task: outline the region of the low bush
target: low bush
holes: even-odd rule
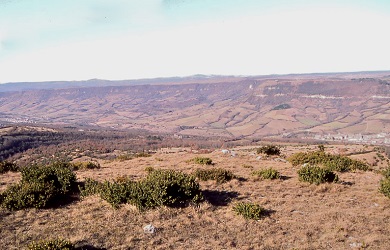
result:
[[[390,167],[386,168],[386,169],[382,171],[382,175],[386,178],[390,178]]]
[[[75,248],[74,244],[67,240],[61,239],[51,239],[49,240],[44,240],[36,242],[31,242],[33,243],[29,244],[27,249],[30,250],[74,250]]]
[[[383,194],[389,198],[390,198],[390,167],[389,167],[382,171],[382,175],[385,177],[380,181],[380,184],[379,191]]]
[[[100,164],[98,162],[84,161],[82,162],[77,162],[69,163],[69,167],[73,170],[75,171],[79,170],[94,169],[98,169],[100,168]]]
[[[269,156],[272,155],[280,155],[281,152],[279,147],[274,145],[266,145],[268,146],[263,146],[257,149],[257,153],[260,154],[265,154]]]
[[[380,182],[380,184],[379,191],[383,194],[389,198],[390,198],[390,178],[383,178]]]
[[[100,194],[101,183],[97,181],[87,177],[82,186],[79,186],[80,192],[80,196],[83,197],[89,196],[91,195]]]
[[[143,152],[139,152],[141,153],[137,153],[133,156],[136,158],[145,157],[150,157],[151,155],[151,154]]]
[[[234,178],[235,178],[234,174],[231,171],[220,168],[217,168],[213,169],[198,169],[194,172],[194,176],[200,180],[203,181],[211,180],[215,180],[217,183],[221,183],[229,181]]]
[[[233,207],[233,211],[234,211],[239,215],[243,216],[246,219],[251,219],[258,220],[262,218],[266,209],[262,208],[259,204],[257,204],[246,202],[240,202]]]
[[[257,176],[263,179],[279,179],[280,177],[280,175],[278,171],[274,169],[270,168],[267,169],[259,170],[252,172],[252,175]]]
[[[21,171],[22,177],[21,182],[26,182],[31,183],[35,182],[42,183],[52,183],[55,188],[57,193],[65,194],[71,190],[76,181],[76,177],[75,173],[70,170],[68,163],[53,163],[52,165],[46,166],[40,166],[36,165],[28,167],[23,168]]]
[[[34,182],[31,183],[27,182],[23,182],[18,184],[10,186],[7,190],[3,193],[2,206],[10,210],[18,210],[26,208],[41,208],[46,207],[49,202],[55,195],[55,188],[52,183]]]
[[[338,155],[334,155],[320,151],[316,151],[310,152],[305,153],[301,152],[294,154],[287,159],[293,166],[297,166],[305,164],[310,165],[321,165],[331,171],[336,171],[343,172],[348,171],[361,170],[365,171],[369,170],[369,166],[365,163],[361,161],[352,159],[345,156]]]
[[[2,195],[2,206],[3,206],[11,210],[16,210],[33,207],[38,208],[42,208],[47,207],[49,203],[54,202],[70,192],[74,187],[76,180],[75,174],[69,169],[67,164],[57,163],[49,166],[34,166],[26,167],[21,170],[22,177],[19,184],[11,185]]]
[[[328,169],[323,168],[316,166],[305,166],[298,170],[299,180],[301,181],[308,182],[312,184],[318,184],[316,185],[326,182],[337,182],[338,180],[338,176],[334,173]]]
[[[10,162],[4,161],[2,162],[0,162],[0,174],[2,174],[10,171],[15,172],[19,171],[18,170],[18,166],[15,164]]]
[[[192,159],[187,162],[192,162],[197,164],[206,165],[211,165],[213,164],[212,159],[211,159],[207,157],[196,157]]]
[[[128,203],[135,205],[141,210],[162,206],[178,206],[186,204],[188,202],[193,202],[197,203],[203,200],[199,185],[195,180],[195,177],[188,175],[178,171],[170,170],[155,170],[150,172],[146,178],[137,182],[129,180],[123,181],[106,182],[100,183],[96,181],[89,179],[85,181],[84,187],[81,187],[81,194],[84,196],[95,194],[99,194],[101,198],[107,201],[115,208],[121,204]]]
[[[135,158],[145,157],[149,157],[152,155],[144,152],[139,152],[141,153],[130,154],[126,154],[117,156],[116,159],[116,160],[123,161],[131,160]]]
[[[120,155],[116,157],[116,160],[120,161],[124,161],[131,160],[134,158],[132,155],[126,154],[124,155]]]
[[[155,170],[150,173],[145,179],[140,182],[141,186],[140,188],[143,189],[143,194],[149,197],[148,200],[150,201],[143,205],[145,208],[165,205],[166,206],[179,206],[184,204],[189,201],[197,203],[203,200],[203,197],[198,183],[193,176],[185,174],[181,172],[172,170]]]
[[[126,181],[114,182],[105,181],[99,185],[99,189],[98,190],[101,198],[111,204],[114,208],[118,208],[120,204],[124,204],[128,202],[129,200],[133,198],[133,191],[135,183],[135,182],[130,181]]]

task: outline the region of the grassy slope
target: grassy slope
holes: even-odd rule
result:
[[[378,173],[373,172],[339,173],[342,182],[338,184],[309,185],[298,181],[296,170],[290,164],[267,159],[258,160],[248,151],[240,150],[237,157],[232,158],[217,151],[203,156],[212,158],[217,167],[225,168],[248,180],[235,180],[219,185],[212,181],[200,182],[208,201],[199,206],[180,209],[161,208],[141,213],[128,204],[115,210],[97,197],[91,197],[57,209],[31,210],[12,212],[0,209],[0,249],[19,249],[34,240],[60,236],[78,244],[111,249],[143,248],[148,249],[228,249],[266,249],[270,247],[278,249],[342,249],[366,246],[373,249],[386,249],[390,242],[390,216],[388,212],[390,208],[390,200],[378,192],[378,184],[381,177]],[[128,175],[136,179],[145,176],[145,167],[178,169],[188,173],[201,166],[185,162],[198,154],[183,152],[172,154],[159,153],[152,157],[135,159],[127,161],[101,162],[102,168],[97,170],[81,171],[77,173],[79,180],[89,177],[101,180],[111,180],[119,176]],[[259,221],[248,221],[236,215],[231,209],[237,201],[249,201],[259,203],[271,213]],[[285,177],[281,180],[259,180],[251,176],[251,171],[267,167],[274,167]],[[11,183],[17,181],[19,175],[12,173],[1,175],[2,190]],[[157,234],[144,234],[142,227],[150,223],[158,228]],[[295,151],[305,151],[309,149],[305,147],[286,147],[281,151],[288,155]],[[253,168],[243,167],[244,164],[253,166]],[[336,147],[327,150],[338,151]],[[357,155],[363,159],[367,155]]]

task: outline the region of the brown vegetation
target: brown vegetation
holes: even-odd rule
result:
[[[237,178],[227,182],[218,183],[214,180],[200,181],[200,187],[206,202],[181,208],[161,207],[141,212],[134,205],[125,204],[116,209],[96,196],[89,196],[84,199],[68,203],[54,209],[27,209],[13,212],[0,208],[1,227],[0,240],[0,249],[20,249],[35,241],[45,239],[60,238],[69,240],[78,247],[83,246],[111,249],[241,249],[345,249],[353,248],[386,249],[389,244],[390,226],[390,199],[378,191],[382,176],[380,171],[372,171],[338,172],[339,182],[313,185],[299,181],[297,171],[300,167],[279,160],[273,157],[257,159],[256,147],[241,147],[235,149],[236,156],[225,155],[218,150],[211,153],[202,155],[186,152],[167,154],[158,152],[150,157],[135,158],[123,161],[112,161],[96,159],[100,164],[101,168],[76,171],[78,182],[90,178],[100,181],[121,179],[125,176],[135,181],[144,179],[147,175],[146,168],[179,170],[190,175],[199,165],[187,161],[197,157],[206,157],[212,159],[214,166],[201,166],[209,169],[219,168],[231,171]],[[258,204],[261,209],[253,211],[261,215],[258,220],[247,219],[236,214],[234,209],[240,202]],[[280,179],[259,181],[251,172],[269,168],[277,170],[280,174]],[[287,145],[281,147],[281,153],[287,157],[297,152],[316,151],[317,146]],[[19,173],[7,172],[1,176],[0,190],[4,191],[6,187],[20,180]],[[328,154],[343,148],[350,154],[373,148],[353,145],[351,146],[327,146],[325,150]],[[374,157],[364,153],[351,156],[357,159],[370,161]],[[149,224],[155,226],[157,230],[152,234],[144,233],[143,227]],[[386,161],[380,162],[376,166],[378,170],[387,168]],[[244,164],[253,168],[242,167]]]

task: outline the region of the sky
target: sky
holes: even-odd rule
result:
[[[95,78],[113,80],[179,76],[187,76],[197,74],[233,75],[253,75],[390,70],[390,0],[197,0],[12,0],[0,0],[0,82],[83,80]]]

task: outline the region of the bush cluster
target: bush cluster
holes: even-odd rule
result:
[[[318,185],[325,182],[337,182],[338,180],[338,175],[328,169],[319,167],[317,166],[303,166],[298,172],[299,179],[300,181],[309,182],[309,183]]]
[[[37,242],[33,242],[30,244],[29,244],[27,249],[30,250],[71,250],[75,249],[75,248],[74,244],[69,241],[62,239],[52,239],[48,240],[42,240]]]
[[[279,179],[280,177],[280,175],[278,171],[272,168],[268,168],[268,169],[257,170],[257,171],[252,172],[252,175],[257,176],[263,179]]]
[[[256,150],[258,154],[265,154],[269,156],[272,155],[280,155],[281,152],[279,147],[274,145],[266,145],[261,147]]]
[[[390,178],[383,178],[380,182],[380,186],[379,191],[389,198],[390,198]]]
[[[16,172],[18,171],[18,166],[16,164],[9,162],[5,161],[1,161],[3,162],[0,162],[0,174],[1,174],[5,173],[9,171]]]
[[[383,194],[389,198],[390,198],[390,167],[389,167],[382,172],[382,173],[384,177],[380,182],[380,184],[379,191]]]
[[[203,165],[211,165],[213,164],[212,159],[211,159],[207,157],[196,157],[192,159],[187,162],[190,162]]]
[[[241,203],[237,203],[233,208],[233,212],[234,211],[239,215],[243,216],[246,219],[250,219],[259,220],[264,215],[265,209],[263,208],[258,204],[246,202],[239,202]]]
[[[93,195],[98,194],[100,193],[101,183],[97,181],[90,178],[86,178],[82,185],[79,185],[80,195],[81,197],[85,197]]]
[[[193,202],[197,203],[203,200],[199,185],[195,180],[195,177],[188,175],[178,171],[170,170],[152,170],[145,179],[136,182],[129,179],[120,181],[115,181],[111,182],[107,181],[100,183],[91,179],[87,179],[83,188],[81,188],[81,195],[84,196],[95,194],[99,194],[101,198],[110,203],[113,207],[117,207],[121,204],[128,203],[136,206],[141,210],[162,206],[179,206],[184,205],[189,202]]]
[[[124,161],[131,160],[134,158],[132,155],[126,154],[124,155],[120,155],[116,157],[116,160],[120,161]]]
[[[297,166],[305,164],[310,165],[321,165],[331,171],[336,171],[343,172],[348,171],[361,170],[365,171],[369,170],[369,166],[365,163],[361,161],[352,159],[345,156],[338,155],[334,155],[320,151],[316,151],[310,152],[305,153],[301,152],[294,154],[287,159],[293,166]]]
[[[133,156],[136,158],[145,157],[151,157],[151,154],[143,152],[139,152],[141,153],[137,153]]]
[[[117,156],[117,158],[116,159],[120,161],[124,161],[131,160],[135,158],[145,157],[149,157],[152,155],[144,152],[139,152],[141,153],[131,154],[126,154]]]
[[[56,163],[49,166],[36,166],[38,165],[23,168],[21,171],[22,176],[21,180],[18,184],[12,185],[1,195],[2,205],[3,206],[11,210],[16,210],[33,207],[38,208],[43,208],[48,206],[50,202],[53,202],[71,191],[76,181],[76,175],[66,166],[68,164]]]
[[[390,167],[386,168],[386,169],[382,171],[382,176],[383,174],[384,178],[390,178]]]
[[[220,168],[216,168],[212,169],[198,169],[194,172],[194,176],[200,180],[203,181],[212,180],[216,180],[217,183],[223,183],[229,181],[234,178],[235,178],[235,176],[231,171]]]
[[[87,161],[83,161],[81,162],[75,162],[69,163],[69,167],[73,170],[75,171],[79,170],[94,169],[98,169],[100,168],[100,164],[97,162]]]

